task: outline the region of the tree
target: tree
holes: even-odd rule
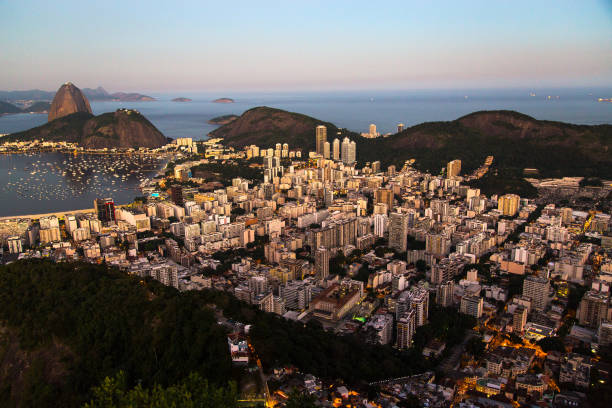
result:
[[[482,340],[482,338],[478,337],[472,337],[468,342],[466,345],[466,351],[472,355],[475,359],[479,359],[484,353],[486,345]]]
[[[285,406],[287,408],[314,408],[318,407],[315,404],[316,398],[312,395],[300,392],[294,388],[290,394]]]
[[[152,389],[143,388],[140,384],[128,391],[125,373],[121,371],[114,377],[106,377],[99,386],[93,388],[93,398],[90,402],[85,404],[84,408],[147,408],[151,407],[166,408],[180,407],[225,408],[235,407],[237,402],[237,392],[235,383],[231,383],[226,387],[218,387],[209,385],[208,381],[195,373],[190,374],[186,379],[176,385],[164,388],[156,384]]]
[[[563,341],[560,337],[547,337],[540,340],[537,344],[541,347],[543,351],[547,353],[550,351],[558,351],[564,353],[566,350]]]
[[[235,207],[231,209],[231,214],[235,216],[240,216],[246,214],[246,210],[243,208],[239,207]]]
[[[355,280],[361,281],[367,284],[369,277],[370,273],[369,264],[365,261],[360,268],[355,276]]]

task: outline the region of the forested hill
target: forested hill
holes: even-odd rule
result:
[[[253,144],[263,147],[273,147],[277,143],[288,143],[291,150],[297,148],[313,150],[315,146],[315,128],[319,125],[325,125],[327,129],[328,141],[332,141],[334,137],[340,137],[338,128],[331,123],[322,121],[305,115],[268,107],[258,107],[247,110],[235,120],[212,131],[209,136],[224,138],[224,143],[230,146],[241,147]]]
[[[493,155],[498,167],[508,169],[538,168],[544,176],[589,176],[612,177],[612,125],[602,125],[590,126],[538,120],[526,115],[512,111],[482,111],[470,114],[451,122],[433,122],[420,124],[407,129],[400,133],[378,141],[381,150],[387,152],[401,152],[403,158],[407,156],[416,158],[420,165],[432,171],[439,170],[446,162],[459,157],[463,162],[463,169],[469,171],[479,166],[487,155]],[[375,154],[376,149],[369,148],[366,154]]]
[[[91,388],[107,377],[115,377],[121,369],[129,386],[134,386],[139,380],[146,389],[156,383],[165,386],[179,383],[191,373],[197,373],[213,384],[225,385],[231,377],[231,364],[224,330],[217,323],[213,313],[197,296],[181,296],[177,291],[150,280],[144,281],[105,267],[88,264],[53,263],[46,261],[26,261],[0,267],[0,406],[65,407],[80,406],[91,398]]]
[[[515,170],[518,174],[525,168],[537,168],[543,176],[597,176],[612,179],[612,125],[576,125],[565,123],[539,120],[514,111],[483,111],[473,113],[452,121],[423,123],[410,127],[399,133],[382,138],[367,139],[345,129],[339,130],[335,125],[304,115],[266,107],[258,107],[246,111],[238,119],[211,132],[212,137],[223,137],[228,145],[241,147],[252,143],[262,147],[273,147],[275,143],[288,143],[291,148],[314,149],[315,127],[322,124],[328,127],[328,141],[346,136],[357,142],[357,159],[361,163],[379,160],[385,165],[393,164],[400,165],[407,159],[414,158],[418,168],[437,174],[448,161],[458,158],[462,160],[464,173],[479,167],[488,155],[495,155],[495,164],[501,168]]]

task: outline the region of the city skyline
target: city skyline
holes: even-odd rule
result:
[[[5,39],[0,89],[55,89],[57,84],[70,80],[82,87],[105,86],[112,90],[138,91],[281,90],[397,89],[589,86],[605,86],[612,82],[612,44],[607,40],[612,32],[612,6],[605,1],[571,2],[482,2],[422,4],[414,2],[391,2],[382,7],[360,2],[336,2],[332,5],[316,2],[293,4],[291,8],[272,2],[255,5],[237,1],[229,5],[185,3],[180,7],[162,3],[147,4],[106,2],[102,6],[68,1],[53,5],[34,1],[0,4],[0,28]],[[53,42],[40,41],[41,38],[54,38]]]

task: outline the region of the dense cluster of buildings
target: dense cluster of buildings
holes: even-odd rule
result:
[[[192,156],[173,166],[172,171],[142,189],[148,199],[119,207],[110,199],[96,199],[94,212],[4,221],[0,227],[7,259],[34,257],[81,259],[114,265],[140,277],[150,277],[181,290],[209,288],[230,292],[240,299],[270,313],[303,322],[317,320],[327,329],[339,334],[352,333],[367,341],[406,350],[414,347],[414,334],[429,321],[431,308],[452,308],[475,319],[476,325],[464,342],[447,348],[443,338],[433,339],[422,352],[429,358],[439,358],[445,375],[438,379],[434,373],[386,382],[376,406],[387,406],[408,393],[427,399],[428,406],[512,406],[511,401],[534,402],[581,399],[580,394],[564,393],[563,384],[572,384],[571,388],[588,389],[591,372],[605,373],[607,368],[590,352],[612,344],[612,307],[609,296],[612,279],[612,244],[610,215],[541,203],[512,194],[487,196],[463,182],[460,160],[452,160],[439,177],[418,171],[407,162],[401,169],[393,165],[383,169],[379,161],[357,168],[356,141],[335,137],[330,144],[325,126],[316,127],[315,150],[307,155],[284,144],[268,149],[252,145],[240,150],[228,149],[213,139],[199,149],[192,140],[181,141]],[[205,180],[193,178],[190,169],[204,162],[254,166],[262,170],[261,181],[235,177],[223,185],[212,185]],[[238,337],[227,339],[233,356],[243,359],[247,344]],[[471,357],[465,346],[474,338],[482,340],[485,352]],[[547,338],[560,342],[562,350],[544,352],[538,343]],[[304,391],[319,393],[315,379],[305,378]],[[583,290],[574,316],[570,298]],[[492,156],[482,167],[490,168]],[[361,398],[358,406],[371,403]]]

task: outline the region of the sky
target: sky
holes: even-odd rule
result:
[[[103,86],[110,91],[128,91],[295,90],[420,89],[612,86],[612,0],[443,0],[361,1],[357,0],[211,1],[166,1],[0,0],[0,89],[57,89],[62,82],[71,81],[81,87]]]

